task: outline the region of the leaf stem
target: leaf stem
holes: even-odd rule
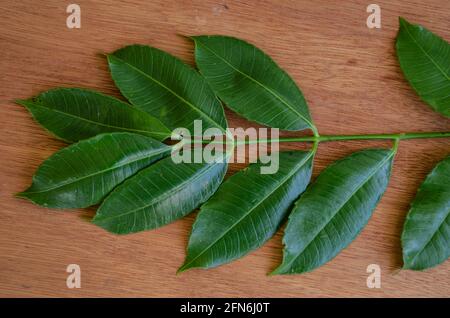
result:
[[[420,139],[427,138],[450,138],[450,132],[412,132],[410,133],[386,134],[374,134],[352,135],[324,135],[317,137],[319,142],[326,141],[354,140],[369,140],[373,139],[377,140],[381,140],[385,139],[392,140]]]
[[[211,140],[193,140],[192,143],[194,142],[208,144],[222,144],[233,143],[236,145],[265,143],[286,142],[311,142],[316,143],[337,141],[360,140],[392,140],[397,141],[411,139],[440,138],[450,138],[450,132],[412,132],[408,133],[386,134],[372,134],[350,135],[324,135],[308,136],[267,139],[261,139],[241,140],[233,141],[228,137],[226,141],[218,140],[209,141]],[[184,139],[185,144],[189,142],[188,140]]]
[[[400,139],[401,138],[396,138],[395,140],[394,138],[393,148],[392,146],[392,151],[394,154],[395,155],[397,153],[399,145]]]

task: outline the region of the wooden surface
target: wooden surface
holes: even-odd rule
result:
[[[296,276],[265,276],[281,261],[281,231],[262,248],[239,260],[213,270],[194,270],[175,276],[175,271],[184,259],[186,244],[195,213],[161,229],[125,236],[114,236],[88,223],[95,210],[56,211],[39,207],[12,196],[29,185],[34,171],[41,162],[64,144],[51,137],[33,121],[24,108],[13,103],[15,98],[26,98],[56,86],[87,87],[118,96],[101,53],[110,52],[127,44],[147,44],[166,50],[192,64],[192,44],[176,34],[226,34],[246,39],[269,53],[300,85],[308,101],[314,120],[322,134],[344,134],[450,130],[450,121],[431,111],[416,95],[401,74],[394,50],[399,15],[423,25],[450,41],[450,1],[376,1],[382,8],[382,29],[367,29],[366,24],[368,1],[232,1],[220,0],[198,1],[76,1],[81,7],[81,29],[67,29],[65,7],[73,1],[2,1],[0,5],[1,60],[0,65],[0,159],[0,296],[193,296],[310,297],[319,296],[450,296],[450,261],[424,273],[401,271],[400,234],[409,203],[414,196],[417,187],[432,167],[450,152],[450,140],[402,141],[396,160],[390,186],[367,226],[355,241],[332,261],[314,272]],[[373,146],[389,146],[389,142],[343,142],[321,144],[314,171],[315,175],[331,162],[358,149]],[[366,266],[373,263],[382,268],[382,289],[369,289],[366,285]],[[72,262],[81,266],[81,289],[67,289],[66,284],[66,266]],[[248,122],[227,111],[230,126],[250,126]],[[229,174],[243,166],[232,165]],[[292,144],[284,147],[301,148],[305,146]]]

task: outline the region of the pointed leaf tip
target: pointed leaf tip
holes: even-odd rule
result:
[[[274,276],[279,275],[281,274],[279,270],[279,267],[276,268],[272,271],[268,273],[267,272],[267,276]]]
[[[185,263],[177,269],[176,274],[178,275],[190,269],[192,267],[187,266],[189,265]]]
[[[13,196],[19,198],[27,198],[26,191],[23,191],[15,193],[14,192]]]
[[[15,99],[14,102],[20,105],[25,106],[26,106],[25,103],[30,100],[24,99]]]
[[[193,39],[194,41],[193,36],[181,34],[180,33],[176,33],[176,35],[185,39],[193,41]]]

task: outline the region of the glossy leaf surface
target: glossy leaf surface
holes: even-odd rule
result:
[[[143,168],[166,155],[170,155],[171,147],[145,136],[127,133],[108,133],[78,142],[59,151],[43,162],[33,177],[33,183],[27,190],[17,195],[27,198],[35,203],[46,207],[59,208],[79,208],[86,207],[96,204],[117,185]]]
[[[450,117],[450,44],[440,37],[436,35],[419,25],[414,25],[400,17],[400,27],[396,44],[397,54],[401,68],[406,78],[419,96],[435,110],[445,116]]]
[[[278,171],[274,174],[261,174],[261,163],[251,165],[246,169],[235,174],[226,180],[210,200],[202,206],[193,227],[188,247],[188,254],[185,262],[179,271],[183,271],[194,267],[211,268],[232,261],[263,245],[275,233],[295,199],[303,192],[310,180],[312,167],[313,152],[298,152],[283,152],[279,154],[280,165]]]
[[[116,84],[124,96],[134,105],[160,119],[165,125],[171,129],[182,127],[189,129],[193,133],[194,120],[202,120],[203,129],[214,127],[218,128],[224,132],[227,125],[222,105],[204,79],[199,73],[174,56],[155,48],[139,45],[127,46],[107,56],[112,76]]]
[[[167,224],[186,215],[203,203],[216,191],[224,176],[227,167],[227,163],[174,163],[172,158],[168,157],[143,170],[119,186],[107,197],[98,210],[93,222],[97,225],[111,232],[118,234],[124,234],[157,228]]]
[[[405,269],[422,270],[435,266],[443,262],[450,256],[450,156],[437,164],[437,165],[427,177],[420,187],[407,216],[402,236],[403,257]]]
[[[267,55],[262,51],[249,43],[235,38],[223,36],[197,36],[192,38],[195,42],[195,58],[198,67],[217,95],[232,109],[247,119],[272,127],[289,130],[301,130],[314,127],[312,122],[307,105],[302,93],[293,80]]]
[[[156,118],[117,99],[100,93],[88,90],[75,88],[58,88],[42,93],[34,98],[26,100],[19,100],[18,103],[26,107],[32,114],[35,119],[46,129],[57,137],[66,141],[73,142],[92,137],[102,133],[111,132],[128,132],[146,135],[158,140],[163,140],[170,136],[171,131]]]
[[[301,196],[289,217],[283,240],[285,246],[282,264],[275,270],[273,274],[290,274],[310,271],[328,262],[353,241],[366,224],[388,184],[394,152],[390,150],[378,149],[370,149],[355,153],[332,164],[321,173],[317,179]]]

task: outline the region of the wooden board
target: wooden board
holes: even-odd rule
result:
[[[81,7],[81,29],[67,29],[66,1],[0,1],[1,48],[0,109],[0,296],[176,296],[303,297],[326,296],[450,296],[450,262],[422,273],[401,270],[401,252],[399,239],[404,219],[417,187],[433,166],[450,152],[450,140],[405,141],[401,143],[389,188],[368,225],[354,242],[334,260],[312,273],[289,277],[266,276],[281,260],[281,231],[261,249],[240,260],[213,270],[193,270],[176,276],[175,271],[184,259],[186,245],[194,214],[161,229],[125,236],[114,236],[88,223],[95,210],[56,211],[38,207],[12,195],[30,185],[34,170],[45,158],[65,145],[50,136],[34,122],[24,108],[13,103],[15,98],[26,98],[56,86],[87,87],[118,96],[101,53],[110,52],[127,44],[147,44],[166,50],[192,64],[192,43],[176,34],[226,34],[246,39],[269,53],[295,80],[302,88],[320,132],[326,134],[380,133],[414,131],[450,131],[450,121],[432,111],[417,97],[402,76],[395,56],[394,43],[400,14],[413,22],[422,24],[450,41],[450,4],[449,0],[419,1],[377,1],[382,11],[382,29],[369,29],[366,25],[368,1],[235,1],[219,0],[197,1],[76,1]],[[315,175],[331,162],[358,149],[373,146],[389,146],[389,142],[343,142],[321,144],[314,171]],[[66,266],[73,263],[81,266],[81,289],[66,288]],[[366,285],[368,264],[379,264],[382,271],[381,289],[369,289]],[[230,127],[252,125],[227,110]],[[229,173],[233,173],[243,165],[232,165]],[[284,147],[301,148],[305,146],[292,144]]]

